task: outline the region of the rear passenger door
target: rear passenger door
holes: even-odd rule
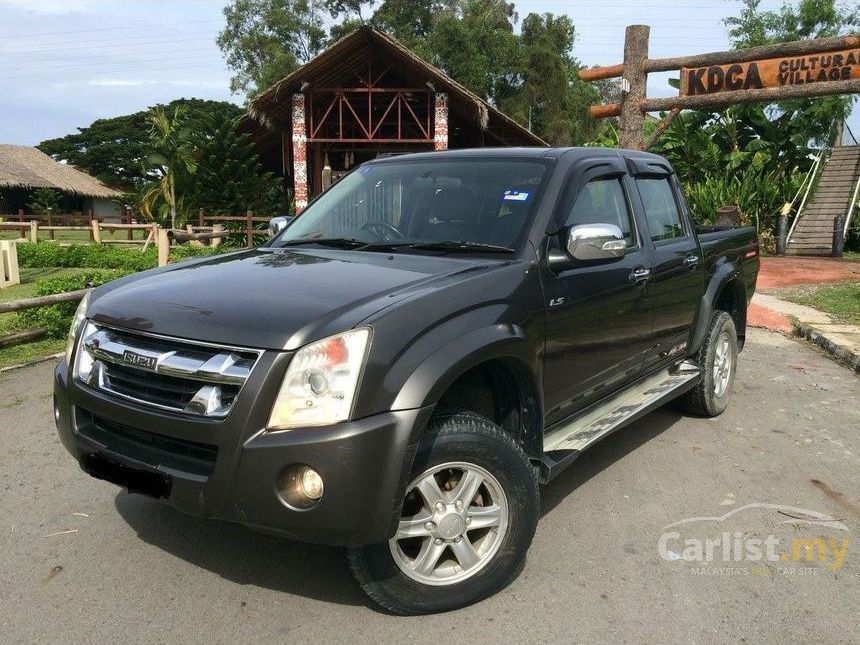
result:
[[[637,173],[632,180],[636,187],[635,196],[640,202],[639,212],[644,214],[644,242],[651,246],[653,343],[645,364],[645,369],[653,368],[684,353],[693,319],[703,292],[702,258],[696,236],[668,168],[663,173],[651,163],[647,174]]]

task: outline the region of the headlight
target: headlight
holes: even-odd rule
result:
[[[67,338],[67,343],[65,351],[65,359],[67,365],[71,365],[71,358],[76,338],[81,326],[84,322],[91,292],[87,292],[81,300],[74,315]]]
[[[348,419],[351,411],[356,389],[364,363],[370,336],[368,327],[353,330],[312,343],[298,350],[291,361],[270,416],[268,429],[278,430],[329,425]]]

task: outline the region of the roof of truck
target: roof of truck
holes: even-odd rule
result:
[[[382,163],[407,157],[411,160],[433,160],[441,157],[465,159],[472,158],[496,158],[500,157],[513,158],[557,159],[566,154],[571,154],[577,158],[596,157],[620,157],[622,152],[627,157],[651,160],[659,160],[663,158],[651,153],[634,150],[623,150],[615,148],[595,147],[563,147],[555,148],[533,147],[483,147],[451,150],[410,153],[383,156],[368,163]]]

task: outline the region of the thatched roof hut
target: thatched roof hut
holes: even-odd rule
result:
[[[0,144],[0,187],[6,187],[30,189],[35,188],[52,188],[68,194],[90,197],[108,199],[120,196],[121,192],[108,187],[95,178],[67,164],[60,163],[34,147],[16,145]]]

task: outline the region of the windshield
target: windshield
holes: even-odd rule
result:
[[[483,246],[485,250],[511,250],[516,247],[530,219],[546,168],[541,160],[474,159],[404,160],[361,166],[315,200],[271,245],[286,246],[304,244],[348,243],[350,248],[425,248],[447,242],[447,249],[468,250]]]

